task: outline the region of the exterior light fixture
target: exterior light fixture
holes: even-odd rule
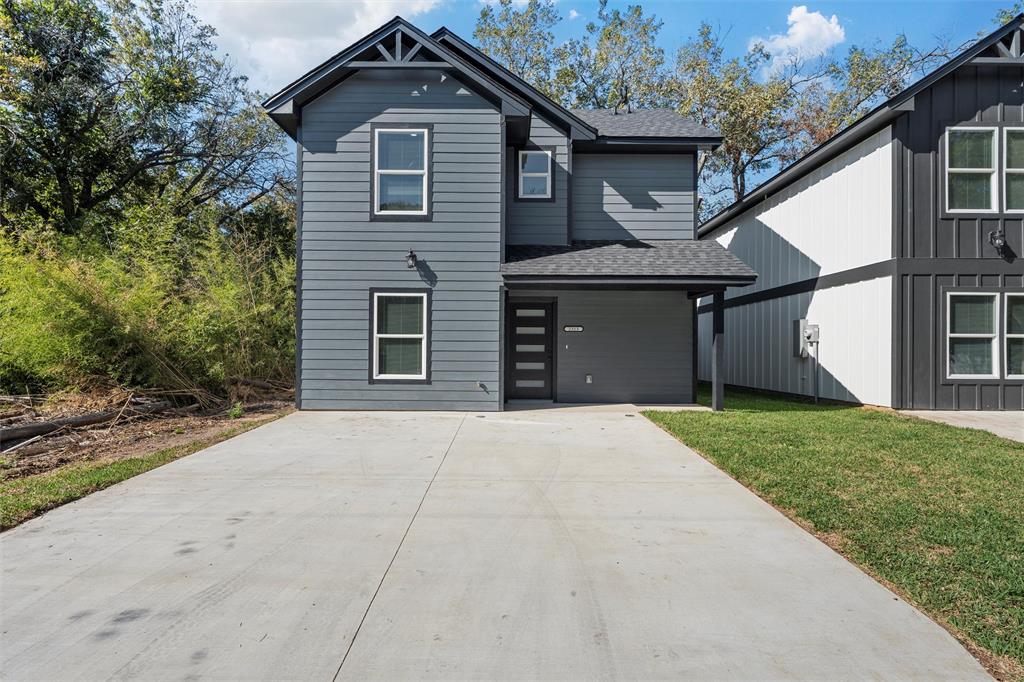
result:
[[[1007,245],[1005,232],[1002,229],[989,232],[988,239],[989,243],[994,247],[996,251],[1001,253],[1006,247]]]
[[[415,268],[417,264],[418,258],[415,252],[411,248],[405,258],[408,269],[412,269]]]

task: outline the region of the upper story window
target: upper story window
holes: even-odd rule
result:
[[[374,128],[374,211],[375,215],[427,216],[429,160],[429,130],[410,128],[393,129],[387,128]]]
[[[947,129],[946,142],[946,160],[947,164],[946,185],[947,210],[951,212],[993,212],[997,210],[996,185],[997,148],[996,144],[997,130],[993,128],[978,128],[958,127]]]
[[[522,199],[550,199],[552,195],[552,153],[547,150],[520,150],[518,162],[518,197]]]
[[[1024,129],[1020,128],[1005,128],[1004,154],[1005,162],[1004,168],[1005,210],[1009,212],[1024,212]]]

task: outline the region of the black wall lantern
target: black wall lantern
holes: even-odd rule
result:
[[[1002,253],[1007,245],[1005,232],[1002,229],[989,232],[988,239],[989,243],[994,247],[996,251]]]
[[[405,258],[408,269],[412,269],[415,268],[417,264],[418,258],[415,252],[411,248]]]

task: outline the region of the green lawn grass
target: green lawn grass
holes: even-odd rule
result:
[[[644,412],[646,416],[789,515],[803,522],[854,562],[885,581],[930,615],[952,627],[1001,678],[1024,679],[1024,445],[980,431],[957,428],[873,409],[821,405],[733,390],[726,392],[726,412]],[[996,657],[989,661],[979,646]]]
[[[214,435],[184,444],[159,450],[141,457],[66,466],[52,471],[15,480],[0,482],[0,530],[6,530],[59,505],[65,504],[160,466],[277,419],[280,414],[234,426]]]

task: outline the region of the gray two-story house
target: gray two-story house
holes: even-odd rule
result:
[[[297,142],[298,204],[297,404],[304,409],[422,409],[501,410],[508,400],[528,399],[577,402],[689,403],[696,399],[696,298],[710,294],[720,305],[727,287],[751,284],[756,274],[717,242],[695,240],[696,153],[720,145],[721,136],[667,110],[617,112],[564,109],[444,28],[429,36],[398,17],[270,97],[263,106]],[[713,339],[721,359],[722,327]]]

